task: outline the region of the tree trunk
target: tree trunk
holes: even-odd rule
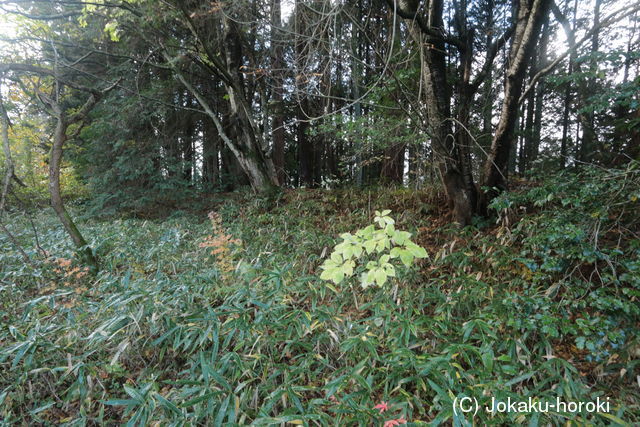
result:
[[[459,128],[455,136],[452,131],[451,109],[452,89],[447,74],[447,48],[441,30],[444,26],[443,16],[444,4],[442,0],[434,0],[428,3],[425,20],[417,16],[416,4],[412,2],[395,2],[388,0],[387,3],[403,17],[410,20],[409,27],[413,38],[422,51],[423,70],[424,102],[426,112],[427,132],[431,140],[431,147],[440,177],[443,182],[450,208],[453,212],[454,221],[462,225],[470,225],[473,214],[477,212],[476,190],[472,174],[470,152],[470,139],[468,133],[469,103],[465,100],[472,100],[478,85],[469,84],[471,67],[473,33],[466,28],[466,1],[460,4],[456,13],[458,30],[462,43],[457,46],[461,53],[462,63],[457,89],[458,99],[457,108]]]
[[[403,183],[404,165],[404,161],[406,145],[401,143],[399,143],[385,149],[381,172],[381,176],[385,182],[401,185]]]
[[[51,204],[63,226],[71,238],[79,253],[81,258],[90,268],[94,273],[99,269],[98,262],[89,246],[67,211],[65,207],[61,196],[60,179],[60,171],[63,153],[63,146],[67,139],[67,131],[69,124],[66,119],[64,112],[59,112],[55,129],[53,145],[51,151],[49,166],[49,185]]]
[[[182,179],[189,185],[193,184],[194,166],[194,137],[195,129],[193,121],[193,117],[190,113],[186,118],[187,122],[182,131]]]
[[[525,121],[523,143],[519,167],[518,169],[520,174],[524,176],[528,168],[530,159],[530,153],[532,152],[532,148],[534,135],[535,97],[536,93],[532,89],[527,98],[526,113],[523,117]],[[530,68],[530,74],[531,76],[535,75],[536,71],[534,64],[532,64]]]
[[[482,134],[478,141],[482,149],[482,154],[489,150],[491,143],[492,128],[493,108],[493,67],[487,68],[487,75],[483,84],[482,95]],[[485,42],[488,48],[491,44],[493,39],[492,35],[494,28],[494,16],[495,0],[489,0],[487,3],[487,18],[485,26],[486,35]]]
[[[474,51],[473,42],[475,37],[473,28],[468,27],[467,6],[468,1],[464,0],[456,3],[455,23],[458,35],[464,41],[464,46],[460,50],[459,79],[456,86],[457,94],[456,117],[457,115],[455,138],[455,146],[454,151],[457,156],[456,163],[448,169],[456,169],[465,184],[462,190],[465,194],[464,203],[461,208],[467,210],[463,224],[470,224],[471,216],[477,212],[477,203],[478,195],[474,180],[471,157],[471,151],[473,140],[470,134],[471,124],[471,109],[473,104],[475,90],[471,84],[471,77]]]
[[[282,26],[281,9],[281,0],[272,0],[271,11],[271,46],[273,81],[272,93],[273,113],[272,125],[273,139],[273,161],[279,184],[283,185],[287,182],[287,177],[285,169],[285,140],[284,117],[283,88],[283,73],[284,65],[282,40],[283,35],[279,28]]]
[[[506,72],[506,80],[500,118],[492,143],[491,151],[483,167],[483,186],[495,188],[499,191],[507,189],[507,170],[508,162],[518,118],[518,103],[522,90],[527,68],[544,20],[549,12],[551,0],[518,0],[517,22],[510,50],[509,61],[509,66]],[[495,191],[490,191],[487,195],[486,202],[496,195]]]
[[[560,156],[560,167],[564,168],[567,162],[567,158],[570,147],[569,146],[569,134],[570,128],[569,115],[571,107],[572,95],[572,85],[570,81],[566,81],[565,86],[563,104],[562,133]],[[575,31],[576,27],[577,10],[578,0],[574,0],[572,26],[570,27],[568,22],[564,21],[559,9],[555,6],[552,6],[557,19],[561,21],[571,48],[575,42],[573,38],[573,32]],[[570,53],[567,74],[572,74],[574,70],[576,51],[574,50]]]
[[[221,150],[222,172],[221,176],[223,185],[226,190],[231,191],[235,189],[239,186],[244,186],[249,184],[249,178],[239,163],[237,158],[231,150],[228,145],[224,145]],[[226,114],[223,119],[224,129],[225,135],[234,140],[236,139],[235,134],[235,129],[231,122],[230,115]]]
[[[298,162],[300,182],[299,184],[310,188],[314,187],[313,172],[313,150],[312,143],[307,133],[309,126],[305,113],[308,109],[308,103],[306,97],[298,104],[300,104],[297,109],[297,127],[296,127],[298,151]]]
[[[295,1],[295,42],[296,82],[297,100],[296,111],[297,123],[296,130],[299,185],[303,185],[309,188],[314,188],[318,186],[316,168],[320,166],[316,162],[317,158],[316,153],[318,149],[315,145],[312,137],[308,134],[309,126],[309,120],[312,115],[313,108],[310,99],[307,86],[307,64],[312,62],[309,57],[311,53],[310,45],[307,39],[307,12],[301,1]]]
[[[530,152],[528,152],[528,161],[529,165],[536,161],[538,157],[541,142],[543,110],[544,106],[545,82],[542,78],[538,83],[536,88],[534,120],[533,125],[533,132],[531,148]],[[537,69],[541,69],[547,66],[547,51],[549,39],[549,26],[548,15],[542,31],[542,35],[538,51]]]
[[[265,145],[261,134],[252,116],[251,101],[247,96],[243,74],[244,61],[238,20],[224,13],[222,17],[222,52],[212,50],[208,40],[203,40],[193,22],[192,15],[187,8],[187,2],[182,2],[177,4],[182,12],[186,25],[197,39],[208,58],[203,62],[207,64],[207,70],[212,71],[223,82],[229,101],[231,120],[237,137],[232,139],[226,134],[222,124],[211,104],[194,86],[181,70],[180,65],[184,56],[175,58],[170,55],[168,50],[164,45],[161,53],[180,81],[195,98],[215,124],[219,135],[245,172],[254,191],[261,193],[271,192],[279,185],[272,159],[268,157],[268,149]]]
[[[220,139],[218,134],[212,123],[208,120],[203,120],[203,183],[206,189],[210,189],[217,184],[219,171],[219,159]]]
[[[267,192],[278,186],[278,181],[272,161],[267,157],[261,135],[251,115],[251,110],[246,98],[243,77],[241,69],[243,62],[239,30],[236,23],[229,17],[224,16],[224,37],[227,71],[233,80],[232,84],[225,86],[229,97],[231,119],[235,127],[237,139],[230,147],[244,171],[247,175],[252,186],[257,192]]]
[[[578,119],[580,122],[583,130],[582,135],[582,139],[579,152],[579,160],[585,162],[590,162],[596,159],[599,145],[595,128],[594,114],[591,112],[583,111],[578,114]],[[593,56],[596,54],[599,48],[599,31],[593,31],[591,51],[592,56],[589,66],[589,76],[586,81],[581,84],[580,103],[580,107],[584,109],[589,97],[593,94],[595,83],[595,77],[593,76],[597,71],[597,62]],[[601,0],[596,0],[594,6],[594,20],[593,25],[597,29],[599,25]]]
[[[470,224],[472,216],[476,211],[473,194],[467,181],[470,175],[470,171],[465,171],[465,167],[468,151],[461,149],[452,136],[450,101],[451,97],[451,88],[447,78],[446,49],[444,41],[438,37],[426,36],[426,44],[432,47],[425,50],[423,57],[426,63],[424,79],[427,115],[433,150],[436,155],[436,160],[449,202],[450,207],[453,212],[454,221],[464,226]],[[443,0],[435,0],[429,3],[428,19],[430,28],[443,28]]]
[[[360,30],[354,25],[352,25],[351,47],[351,68],[352,98],[354,99],[353,108],[353,117],[355,121],[361,120],[362,115],[361,92],[362,68],[360,65],[361,60],[360,47],[361,38]],[[355,163],[354,168],[356,185],[359,187],[363,185],[363,157],[364,145],[363,141],[359,140],[355,144]],[[354,12],[359,23],[362,18],[361,2],[356,7]]]

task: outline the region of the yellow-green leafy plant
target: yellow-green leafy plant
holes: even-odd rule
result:
[[[335,246],[333,251],[322,265],[320,279],[337,284],[347,280],[359,273],[361,287],[366,288],[373,285],[381,287],[385,285],[390,277],[396,277],[396,268],[402,264],[408,268],[416,259],[428,257],[426,250],[410,240],[411,233],[395,229],[395,222],[389,215],[391,210],[375,211],[374,223],[358,231],[354,234],[344,233],[340,236],[342,241]]]

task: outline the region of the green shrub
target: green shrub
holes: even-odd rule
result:
[[[342,242],[336,245],[330,256],[320,267],[324,270],[319,278],[338,284],[359,272],[360,278],[360,284],[364,288],[374,285],[382,287],[390,277],[396,277],[396,267],[398,263],[394,261],[399,259],[405,267],[410,267],[416,258],[424,258],[428,255],[425,250],[410,240],[411,234],[405,231],[395,230],[395,222],[389,215],[391,210],[375,211],[374,224],[359,230],[355,234],[347,233],[341,234]],[[377,230],[375,224],[379,225]]]

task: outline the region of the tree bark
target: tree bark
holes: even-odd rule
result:
[[[542,121],[544,105],[545,83],[544,79],[541,79],[537,84],[535,98],[534,116],[532,142],[528,156],[528,164],[530,165],[537,160],[539,153],[543,125]],[[542,31],[542,35],[539,46],[538,51],[537,65],[536,69],[541,69],[547,66],[547,53],[549,38],[549,21],[548,15]]]
[[[562,130],[562,135],[560,153],[560,167],[564,168],[566,165],[569,147],[569,115],[571,107],[572,95],[572,84],[568,80],[565,84],[563,103]],[[575,44],[574,33],[576,26],[577,10],[578,0],[574,0],[572,25],[571,27],[557,5],[553,4],[552,9],[556,18],[562,24],[571,48]],[[567,74],[573,74],[576,52],[572,51],[569,57],[569,61],[568,65]]]
[[[523,143],[518,170],[521,175],[523,175],[527,172],[530,160],[530,154],[532,149],[534,134],[535,98],[536,92],[531,90],[527,98],[526,109],[526,113],[524,116],[525,124],[523,129],[524,133]],[[530,68],[531,70],[530,76],[535,75],[535,67],[533,63]]]
[[[385,182],[397,184],[401,185],[403,183],[404,165],[404,160],[406,148],[406,144],[398,143],[389,147],[384,150],[384,158],[382,163],[381,176]]]
[[[360,62],[362,61],[361,54],[361,31],[356,26],[352,24],[352,33],[350,46],[351,52],[351,88],[353,101],[353,117],[355,121],[361,120],[362,115],[361,91],[362,69]],[[362,186],[364,177],[363,162],[364,146],[363,141],[357,140],[354,145],[355,157],[354,171],[356,186]],[[355,4],[355,8],[354,13],[358,22],[362,20],[362,11],[361,4]]]

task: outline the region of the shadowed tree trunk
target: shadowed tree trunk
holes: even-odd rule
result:
[[[193,114],[189,114],[186,118],[187,123],[183,129],[181,141],[182,145],[182,179],[189,185],[193,184],[194,158],[194,146],[195,126]]]
[[[351,82],[352,98],[354,99],[353,108],[353,117],[356,122],[362,117],[361,88],[361,82],[362,74],[361,65],[360,42],[361,32],[357,27],[353,26],[350,46],[351,50]],[[355,160],[354,169],[356,186],[360,187],[363,183],[363,159],[364,145],[363,141],[357,141],[354,148],[355,154]],[[362,14],[361,1],[355,5],[355,11],[356,19],[360,22],[362,18]]]
[[[307,85],[306,64],[311,62],[311,53],[310,45],[307,40],[307,26],[308,14],[302,1],[296,1],[294,14],[295,36],[296,85],[297,97],[296,115],[297,119],[296,131],[298,164],[299,184],[311,188],[318,187],[316,168],[321,166],[316,163],[316,153],[318,149],[314,143],[314,139],[308,134],[309,128],[309,119],[312,115],[312,103],[307,92]]]
[[[247,175],[253,188],[259,192],[268,191],[278,185],[275,169],[271,160],[266,155],[266,149],[260,133],[251,115],[251,109],[246,97],[242,68],[243,64],[242,45],[238,25],[233,19],[225,15],[223,19],[225,52],[226,56],[227,71],[232,80],[226,87],[230,103],[231,121],[235,128],[237,144],[233,142],[230,146],[240,165]]]
[[[529,166],[531,148],[533,144],[534,132],[535,100],[536,91],[530,91],[526,101],[526,108],[523,108],[523,117],[524,122],[523,133],[522,143],[519,161],[518,170],[521,175],[526,174]],[[535,67],[533,63],[530,68],[530,74],[531,76],[535,75]]]
[[[462,225],[470,225],[472,216],[476,210],[473,196],[470,192],[466,181],[470,175],[464,171],[467,152],[461,151],[452,132],[451,118],[451,88],[447,78],[446,48],[443,38],[425,34],[425,44],[431,47],[424,50],[423,56],[425,63],[424,82],[426,111],[432,147],[435,154],[438,167],[455,221]],[[443,28],[443,1],[435,0],[429,3],[428,18],[428,28]],[[465,87],[463,96],[468,96],[467,87]],[[460,139],[466,140],[461,134]],[[416,38],[422,39],[422,34]],[[461,109],[462,115],[466,113]]]
[[[538,159],[541,141],[542,127],[542,119],[544,106],[545,82],[542,78],[537,84],[535,92],[535,107],[533,126],[532,144],[528,153],[528,162],[529,166]],[[547,66],[547,51],[549,39],[549,18],[548,14],[543,29],[538,51],[537,65],[536,70],[541,69]]]

